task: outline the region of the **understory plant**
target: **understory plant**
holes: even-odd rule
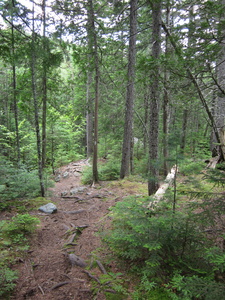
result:
[[[30,170],[24,166],[20,166],[19,168],[0,156],[0,195],[1,193],[0,202],[0,211],[10,209],[10,207],[15,205],[18,201],[22,201],[25,199],[29,199],[34,198],[40,196],[40,184],[37,170]],[[47,175],[44,183],[45,187],[49,186],[53,183],[47,179]],[[18,207],[21,205],[16,205]]]
[[[114,161],[113,159],[110,159],[105,162],[101,162],[98,167],[99,179],[101,181],[115,180],[119,178],[120,170],[120,165],[118,161]],[[88,167],[86,168],[85,168],[82,174],[82,180],[83,184],[91,184],[93,179],[92,168],[93,167]]]
[[[133,197],[129,197],[119,202],[112,208],[113,226],[111,230],[105,235],[104,239],[118,257],[130,267],[130,271],[133,272],[143,279],[144,278],[145,285],[141,284],[143,295],[150,292],[145,288],[151,286],[152,290],[157,289],[162,286],[170,299],[225,299],[225,288],[221,283],[225,280],[224,271],[224,254],[218,241],[223,240],[223,237],[218,229],[218,221],[225,210],[225,208],[218,196],[216,201],[210,198],[207,200],[192,201],[186,205],[182,204],[182,208],[176,207],[176,211],[172,209],[172,204],[165,204],[163,200],[153,211],[147,208],[150,198]],[[209,285],[211,298],[206,297],[207,291]]]
[[[36,217],[29,214],[18,214],[10,220],[2,220],[0,223],[0,288],[0,297],[5,297],[2,299],[8,299],[10,292],[12,292],[15,286],[15,281],[17,278],[17,272],[13,270],[11,266],[13,265],[17,257],[23,255],[25,251],[29,249],[28,237],[36,230],[37,225],[41,221]]]

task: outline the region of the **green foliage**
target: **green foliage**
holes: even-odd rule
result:
[[[15,285],[15,281],[18,277],[16,272],[9,268],[9,263],[12,264],[16,256],[21,255],[29,249],[27,238],[29,235],[35,231],[37,224],[39,224],[39,219],[35,217],[28,214],[14,216],[10,221],[6,220],[0,221],[0,275],[0,297],[3,296],[6,300],[10,292],[14,289]]]
[[[24,205],[28,206],[28,203],[24,200],[27,199],[36,197],[40,195],[40,183],[38,174],[37,170],[28,170],[24,167],[18,168],[8,161],[0,157],[0,191],[1,195],[0,202],[0,210],[8,209],[12,206],[16,207],[21,210]],[[47,177],[46,175],[45,186],[48,187],[53,184],[51,181],[47,181]],[[24,207],[25,211],[27,209]]]
[[[5,297],[13,290],[16,284],[15,285],[15,281],[18,277],[17,272],[12,270],[4,265],[0,264],[0,287],[1,285],[0,292],[0,296]],[[3,298],[6,299],[8,298]]]
[[[33,197],[39,195],[40,186],[37,171],[29,171],[23,167],[19,169],[13,166],[13,164],[6,160],[1,157],[0,168],[0,180],[1,192],[1,201],[0,205],[4,208],[5,202],[4,204],[3,200],[10,200],[18,198]]]
[[[179,300],[202,299],[207,300],[218,299],[225,300],[225,288],[223,283],[217,282],[211,278],[205,277],[207,278],[200,277],[195,275],[190,277],[181,275],[177,273],[172,279],[168,286],[171,292],[170,295],[173,300]],[[176,290],[176,294],[174,294],[174,290]]]
[[[23,243],[26,239],[27,235],[28,236],[35,231],[36,227],[40,222],[41,221],[37,218],[28,214],[19,214],[15,216],[14,216],[10,222],[2,221],[0,225],[2,233],[3,238],[10,241],[14,244],[19,244]]]
[[[149,211],[146,207],[150,200],[149,198],[128,197],[121,202],[119,202],[112,209],[113,223],[113,227],[104,237],[104,239],[116,255],[129,264],[131,271],[142,276],[142,280],[136,293],[136,299],[140,299],[142,293],[149,296],[142,299],[157,299],[149,292],[156,287],[154,283],[161,283],[170,280],[171,291],[177,291],[178,295],[171,296],[172,293],[168,296],[165,291],[162,293],[166,299],[191,299],[197,295],[199,299],[219,299],[224,292],[222,285],[213,279],[217,274],[218,278],[224,278],[225,260],[224,253],[217,246],[213,247],[215,241],[207,235],[207,228],[214,228],[215,224],[214,219],[219,220],[219,206],[221,214],[225,209],[220,204],[212,206],[215,201],[198,202],[192,203],[186,207],[186,214],[179,211],[173,212],[164,207],[159,204],[154,211]],[[205,298],[207,293],[207,286],[209,286],[209,291],[210,297]]]
[[[118,273],[108,272],[110,273],[100,275],[99,280],[99,282],[93,282],[93,291],[94,295],[98,295],[99,292],[104,292],[105,295],[107,300],[121,300],[128,295],[126,288],[124,286],[124,281],[121,277],[122,273]],[[114,292],[110,292],[110,291],[110,290]],[[98,298],[93,298],[96,299]]]
[[[99,164],[98,168],[99,176],[99,180],[104,181],[106,181],[115,180],[119,178],[120,170],[120,163],[112,159],[110,159],[105,162]],[[86,168],[85,168],[82,174],[82,183],[85,184],[91,184],[93,176],[92,173],[92,167],[88,167]]]
[[[205,167],[205,165],[204,161],[195,161],[186,159],[186,160],[181,161],[181,163],[179,165],[179,172],[186,176],[191,175],[199,174]]]

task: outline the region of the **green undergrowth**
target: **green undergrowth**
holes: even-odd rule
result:
[[[109,160],[105,162],[99,162],[98,167],[98,173],[99,179],[100,181],[104,181],[115,180],[119,178],[120,170],[120,166],[119,161]],[[92,167],[89,166],[85,168],[82,173],[82,183],[85,184],[91,184],[93,179]]]
[[[110,230],[101,232],[102,238],[110,248],[116,259],[121,262],[129,271],[131,275],[137,278],[132,299],[172,299],[177,300],[182,299],[186,300],[191,299],[207,300],[212,299],[225,299],[225,256],[223,248],[223,242],[225,235],[222,229],[225,225],[224,217],[225,213],[225,205],[222,190],[224,174],[217,170],[205,170],[202,174],[190,180],[192,171],[184,174],[178,174],[176,189],[173,187],[169,189],[164,198],[153,210],[146,209],[149,202],[154,200],[150,197],[136,196],[130,196],[117,203],[111,210],[112,226]],[[117,185],[130,184],[120,181],[112,184]]]
[[[0,287],[1,285],[0,293],[0,297],[3,297],[3,299],[9,299],[10,295],[13,290],[15,286],[15,281],[18,276],[17,271],[13,270],[13,266],[16,262],[18,258],[22,258],[27,252],[29,248],[29,239],[31,235],[35,232],[36,228],[40,221],[36,217],[27,213],[25,214],[18,214],[14,216],[11,220],[4,220],[0,221]]]
[[[0,169],[0,211],[7,210],[15,209],[15,208],[32,206],[32,198],[33,199],[39,199],[40,193],[40,183],[37,170],[29,170],[24,166],[17,167],[8,161],[4,160],[1,156]],[[53,181],[49,180],[47,175],[45,173],[44,178],[44,184],[47,191],[48,186],[49,187],[53,186]],[[31,203],[29,206],[28,202]]]

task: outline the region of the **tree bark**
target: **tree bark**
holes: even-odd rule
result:
[[[152,1],[152,17],[153,21],[152,32],[152,37],[151,41],[152,47],[152,57],[154,61],[154,70],[151,71],[151,75],[150,82],[151,80],[150,93],[150,113],[149,117],[150,121],[149,140],[149,150],[148,183],[148,194],[151,195],[155,193],[158,188],[159,184],[158,179],[159,172],[158,159],[158,150],[159,128],[159,67],[159,58],[161,50],[161,1]]]
[[[220,28],[219,29],[221,38],[220,43],[220,56],[216,66],[217,80],[217,86],[218,90],[217,92],[217,96],[215,100],[214,115],[216,126],[219,133],[219,137],[221,138],[217,141],[214,136],[213,140],[217,143],[213,145],[212,153],[213,151],[214,155],[220,155],[220,160],[225,160],[224,149],[224,135],[220,133],[222,132],[225,125],[225,93],[224,95],[225,87],[225,30],[223,25],[220,25],[218,25],[222,27]],[[225,14],[223,10],[223,14],[221,16],[221,24],[225,21]],[[225,10],[225,0],[221,0],[221,4]],[[218,142],[221,144],[219,145],[218,146]]]
[[[46,128],[47,108],[47,74],[46,61],[47,60],[43,59],[43,66],[42,85],[43,92],[42,101],[42,137],[41,141],[42,147],[42,169],[46,168],[45,167],[46,161],[46,146],[47,142],[46,138]],[[43,0],[42,4],[43,20],[43,46],[44,56],[45,58],[46,48],[46,0]]]
[[[32,23],[33,21],[32,30],[32,35],[31,56],[31,71],[32,87],[32,91],[34,107],[35,122],[36,138],[37,144],[38,164],[38,170],[40,183],[40,187],[42,198],[45,194],[45,190],[43,180],[42,155],[41,157],[41,140],[39,124],[38,104],[37,100],[36,83],[36,72],[35,68],[36,62],[35,39],[34,22],[34,3],[33,5],[33,18]]]
[[[164,163],[163,171],[165,176],[167,176],[168,172],[168,158],[169,154],[168,147],[168,135],[169,127],[168,129],[169,121],[169,100],[170,96],[169,87],[169,80],[170,76],[169,71],[165,67],[164,74],[164,84],[163,103],[162,107],[163,111],[163,156],[164,160],[163,165]],[[166,22],[167,26],[171,26],[171,20],[170,9],[171,9],[169,1],[167,1],[166,12]],[[165,56],[168,57],[171,51],[170,50],[169,39],[167,34],[166,33],[165,42]]]
[[[12,48],[12,52],[13,62],[12,66],[13,76],[12,80],[13,90],[13,106],[15,122],[16,138],[16,148],[17,158],[16,156],[17,163],[19,166],[20,158],[20,142],[18,118],[18,114],[17,97],[17,89],[16,74],[15,55],[15,43],[14,30],[13,11],[12,14],[12,18],[11,22],[12,22],[11,30]],[[15,3],[14,0],[12,0],[12,5],[13,9],[15,7]]]
[[[98,166],[97,162],[98,158],[98,116],[99,96],[99,81],[100,77],[99,68],[98,47],[97,42],[97,36],[96,32],[94,15],[93,2],[92,0],[88,0],[88,9],[90,29],[91,39],[93,40],[94,60],[95,82],[94,80],[95,88],[94,86],[95,94],[95,98],[94,119],[94,135],[93,156],[93,164],[92,168],[93,174],[93,184],[98,183],[99,180],[98,175]]]
[[[136,52],[136,45],[137,23],[137,6],[138,0],[130,0],[130,30],[129,45],[128,68],[128,79],[126,99],[125,116],[124,135],[123,139],[122,156],[120,174],[121,179],[129,175],[131,170],[132,164],[132,141],[133,123],[134,101],[135,94],[134,87],[135,74]]]
[[[86,154],[88,159],[93,153],[93,117],[94,97],[93,88],[94,62],[93,58],[94,50],[93,29],[94,20],[93,19],[93,14],[92,16],[91,11],[89,8],[88,12],[87,31],[88,52],[87,57],[88,62],[87,75],[86,97]]]

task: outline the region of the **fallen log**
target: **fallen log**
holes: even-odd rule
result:
[[[174,181],[176,177],[178,170],[177,165],[173,166],[170,172],[167,176],[164,182],[158,189],[156,192],[153,197],[153,201],[152,201],[148,204],[147,208],[150,209],[154,210],[154,209],[158,204],[162,198],[163,198],[166,191],[169,187]]]

